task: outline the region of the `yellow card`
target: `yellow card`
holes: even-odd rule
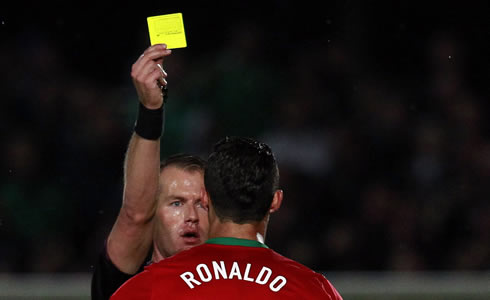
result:
[[[148,26],[151,45],[163,43],[167,44],[167,49],[182,48],[187,46],[185,35],[182,13],[176,13],[172,14],[148,17],[147,20]]]

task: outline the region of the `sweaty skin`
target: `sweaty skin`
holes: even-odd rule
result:
[[[207,210],[202,201],[204,194],[204,183],[202,173],[198,171],[186,171],[172,166],[165,168],[162,172],[160,186],[161,191],[156,212],[156,216],[159,221],[155,223],[155,233],[154,237],[155,249],[153,260],[157,262],[164,258],[181,251],[203,243],[207,238],[208,223]]]

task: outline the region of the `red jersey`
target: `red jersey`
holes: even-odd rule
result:
[[[204,244],[181,252],[171,257],[146,267],[144,271],[129,280],[114,293],[110,300],[143,299],[283,299],[323,299],[342,300],[341,296],[324,276],[290,259],[284,257],[256,241],[233,238],[215,238],[209,240]]]

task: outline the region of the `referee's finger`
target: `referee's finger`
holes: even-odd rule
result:
[[[159,77],[160,76],[162,75],[161,71],[155,62],[151,60],[152,61],[147,61],[141,68],[137,74],[136,78],[140,81],[146,81],[146,80],[152,73],[157,72]]]
[[[141,59],[145,59],[154,60],[170,54],[171,50],[166,48],[168,47],[164,44],[159,44],[151,47],[144,52],[142,57],[141,58]]]
[[[160,59],[163,61],[163,57],[171,54],[171,50],[166,49],[166,45],[164,44],[159,44],[151,47],[146,50],[145,51],[137,60],[133,65],[133,71],[135,72],[139,72],[139,69],[148,61]]]
[[[146,76],[144,82],[147,87],[152,88],[157,87],[161,88],[160,85],[166,85],[167,83],[165,79],[161,76],[161,74],[160,70],[156,69]]]
[[[155,44],[157,45],[153,45],[147,48],[140,57],[139,59],[143,59],[147,58],[152,55],[152,53],[161,51],[166,50],[167,47],[166,44]]]
[[[168,52],[171,50],[163,50],[159,52],[152,52],[137,62],[133,65],[133,72],[138,73],[140,73],[142,69],[146,67],[148,63],[154,64],[157,63],[163,63],[163,56],[169,55],[172,52]]]
[[[139,57],[136,61],[135,64],[137,64],[137,63],[145,58],[148,58],[148,55],[153,51],[154,53],[155,49],[166,49],[166,44],[156,44],[158,45],[153,45],[147,48]]]

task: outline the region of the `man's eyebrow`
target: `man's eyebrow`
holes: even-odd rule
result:
[[[176,195],[170,195],[169,194],[168,199],[172,201],[178,200],[182,201],[186,201],[186,198],[182,196]]]

